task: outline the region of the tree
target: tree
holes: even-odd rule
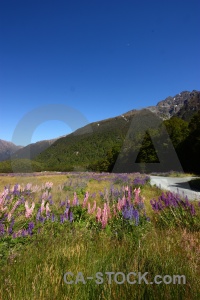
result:
[[[184,121],[181,119],[176,117],[172,117],[172,118],[166,121],[164,121],[164,125],[165,125],[170,138],[175,149],[176,149],[178,145],[186,139],[189,134],[188,123],[189,122]]]

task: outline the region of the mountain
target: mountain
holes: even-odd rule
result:
[[[45,163],[46,170],[58,170],[62,171],[67,170],[74,170],[81,167],[85,168],[86,166],[95,164],[99,160],[104,159],[107,154],[109,150],[117,151],[122,146],[122,142],[125,137],[129,127],[130,117],[124,118],[126,117],[119,116],[114,118],[110,118],[102,121],[94,122],[83,127],[63,138],[59,139],[53,143],[50,147],[35,158],[37,162]]]
[[[132,162],[132,157],[138,153],[138,149],[142,147],[142,151],[135,157],[137,162],[159,162],[157,155],[157,150],[154,149],[151,139],[152,133],[156,141],[157,145],[161,144],[165,146],[164,152],[165,160],[169,156],[170,138],[175,148],[189,136],[188,122],[196,112],[200,110],[200,91],[193,90],[192,92],[184,91],[172,97],[168,97],[164,100],[159,101],[156,106],[150,106],[142,110],[138,110],[134,109],[119,116],[91,123],[66,136],[51,140],[42,141],[29,145],[18,150],[12,155],[12,159],[16,159],[16,166],[21,165],[23,159],[32,159],[35,170],[66,171],[83,171],[87,170],[98,171],[111,171],[115,163],[118,156],[123,152],[121,167],[125,162],[128,170]],[[164,132],[158,128],[157,123],[158,125],[163,119],[170,137],[167,142],[164,139]],[[143,143],[141,140],[141,132],[146,125],[146,132],[154,127],[154,131],[152,131],[150,135],[146,134]],[[5,162],[2,166],[0,164],[0,170],[13,170],[9,162]],[[28,161],[24,162],[23,171],[26,167]],[[166,169],[170,167],[170,164],[166,164]],[[179,147],[181,153],[183,150]],[[134,133],[137,132],[137,137]]]
[[[34,143],[33,143],[21,148],[13,153],[12,155],[12,159],[33,159],[38,155],[44,151],[58,139],[56,138],[54,139],[48,140],[44,140]]]
[[[89,124],[77,130],[71,134],[54,142],[51,146],[35,158],[36,161],[45,164],[45,168],[48,170],[57,170],[61,171],[68,170],[105,170],[109,170],[112,166],[115,159],[120,152],[127,135],[131,135],[130,130],[131,124],[133,117],[138,116],[138,120],[143,118],[144,122],[149,122],[149,129],[152,125],[153,119],[153,115],[163,120],[168,120],[185,110],[192,105],[195,99],[199,99],[200,92],[195,90],[191,92],[184,91],[172,97],[168,97],[164,100],[158,102],[156,106],[151,106],[141,110],[132,110],[118,116]],[[125,151],[130,151],[131,148],[137,148],[137,142],[130,141],[130,145],[126,147]],[[131,128],[133,132],[138,125],[135,123],[135,128]],[[195,108],[198,109],[198,104]],[[110,166],[108,161],[111,161]]]
[[[190,99],[186,100],[184,103],[184,104],[176,114],[176,116],[186,121],[190,121],[193,115],[199,111],[200,111],[200,92],[194,91],[191,94],[191,95]]]
[[[11,155],[22,147],[23,146],[16,146],[14,143],[3,140],[0,139],[0,161],[6,160],[10,159]]]
[[[172,97],[170,96],[168,97],[164,100],[159,101],[156,106],[150,106],[146,108],[148,109],[157,115],[164,120],[169,119],[173,116],[177,116],[186,120],[190,119],[192,115],[200,109],[200,91],[193,90],[192,92],[186,91],[184,91]],[[187,112],[190,111],[190,113]]]

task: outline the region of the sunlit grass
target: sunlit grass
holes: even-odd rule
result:
[[[88,229],[84,222],[75,224],[67,222],[58,226],[52,222],[41,227],[41,232],[33,237],[21,238],[12,245],[8,240],[1,243],[0,253],[8,252],[6,260],[1,264],[2,270],[0,280],[0,299],[11,300],[21,300],[81,299],[117,299],[200,299],[199,287],[200,279],[200,232],[191,232],[186,229],[176,228],[170,228],[162,229],[156,226],[155,214],[150,204],[150,200],[161,195],[161,189],[146,184],[140,188],[144,198],[146,213],[152,221],[145,226],[135,226],[133,232],[125,233],[115,237],[108,228],[98,230]],[[80,183],[87,183],[86,189],[90,195],[96,193],[95,198],[89,197],[89,202],[97,201],[98,205],[102,205],[103,201],[99,194],[106,189],[110,191],[111,186],[120,188],[123,184],[118,181],[109,180],[109,176],[104,175],[90,179],[85,175],[71,175],[59,175],[37,176],[16,178],[12,177],[0,178],[2,186],[9,184],[13,185],[17,182],[24,185],[30,182],[34,185],[39,185],[49,182],[53,182],[52,197],[53,201],[58,204],[67,197],[72,201],[75,186]],[[153,281],[155,275],[185,275],[187,284],[144,284],[130,284],[126,282],[122,284],[116,284],[113,279],[110,285],[104,272],[122,272],[126,275],[130,272],[143,273],[148,272],[148,282]],[[73,273],[74,277],[69,279],[75,280],[78,272],[82,272],[85,279],[89,276],[94,276],[97,272],[101,272],[105,275],[103,284],[98,284],[94,280],[86,280],[86,285],[81,282],[74,284],[65,284],[63,275],[69,271]],[[63,186],[72,186],[72,190],[64,190]],[[80,193],[79,197],[82,202],[84,196]],[[38,191],[37,198],[42,195]]]
[[[194,252],[198,249],[188,249],[183,240],[184,236],[182,231],[170,231],[160,232],[153,230],[147,234],[137,243],[132,241],[129,237],[125,237],[123,241],[111,240],[106,234],[94,235],[89,234],[86,230],[79,231],[72,234],[66,228],[59,237],[55,238],[51,238],[44,237],[23,249],[19,257],[11,264],[4,267],[4,273],[1,279],[1,291],[2,299],[103,299],[119,299],[119,294],[122,299],[143,299],[146,297],[157,299],[162,296],[167,295],[167,299],[189,299],[192,294],[194,299],[198,299],[199,293],[198,289],[199,279],[199,256]],[[97,285],[94,281],[88,281],[85,285],[81,282],[77,284],[67,285],[63,280],[64,273],[69,271],[76,275],[68,280],[74,280],[78,272],[82,272],[85,278],[88,276],[95,276],[96,272],[122,272],[127,275],[130,272],[148,272],[148,281],[153,280],[154,276],[158,274],[165,275],[182,274],[186,275],[187,285],[146,285],[143,283],[140,285],[131,285],[127,283],[118,286],[114,281],[109,285],[106,275],[104,278],[105,282],[101,285]],[[199,234],[195,238],[200,238]]]
[[[197,177],[199,176],[193,173],[186,173],[182,172],[170,171],[171,172],[166,172],[158,173],[160,172],[150,174],[153,175],[160,176],[171,177],[176,177],[180,178],[189,177]]]

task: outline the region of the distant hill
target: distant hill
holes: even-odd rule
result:
[[[50,140],[45,140],[30,144],[26,146],[21,148],[14,153],[12,155],[12,159],[33,159],[38,155],[44,151],[58,139],[52,139]]]
[[[0,139],[0,161],[7,160],[9,160],[12,154],[14,153],[21,148],[23,147],[21,146],[16,146],[14,143],[3,140]]]
[[[48,170],[58,170],[62,171],[67,170],[73,170],[80,167],[85,169],[86,166],[93,165],[98,161],[105,158],[107,152],[112,150],[115,151],[120,150],[122,144],[127,132],[130,125],[130,121],[131,117],[118,116],[118,117],[106,119],[106,120],[95,122],[87,125],[77,130],[71,134],[54,142],[50,147],[35,158],[36,162],[45,162],[46,168]]]

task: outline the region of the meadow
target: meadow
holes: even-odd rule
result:
[[[148,175],[137,173],[125,174],[81,172],[52,173],[6,174],[0,176],[0,264],[1,268],[0,287],[0,300],[23,300],[92,299],[200,299],[200,203],[159,189],[150,185]],[[176,274],[182,276],[178,281]]]

